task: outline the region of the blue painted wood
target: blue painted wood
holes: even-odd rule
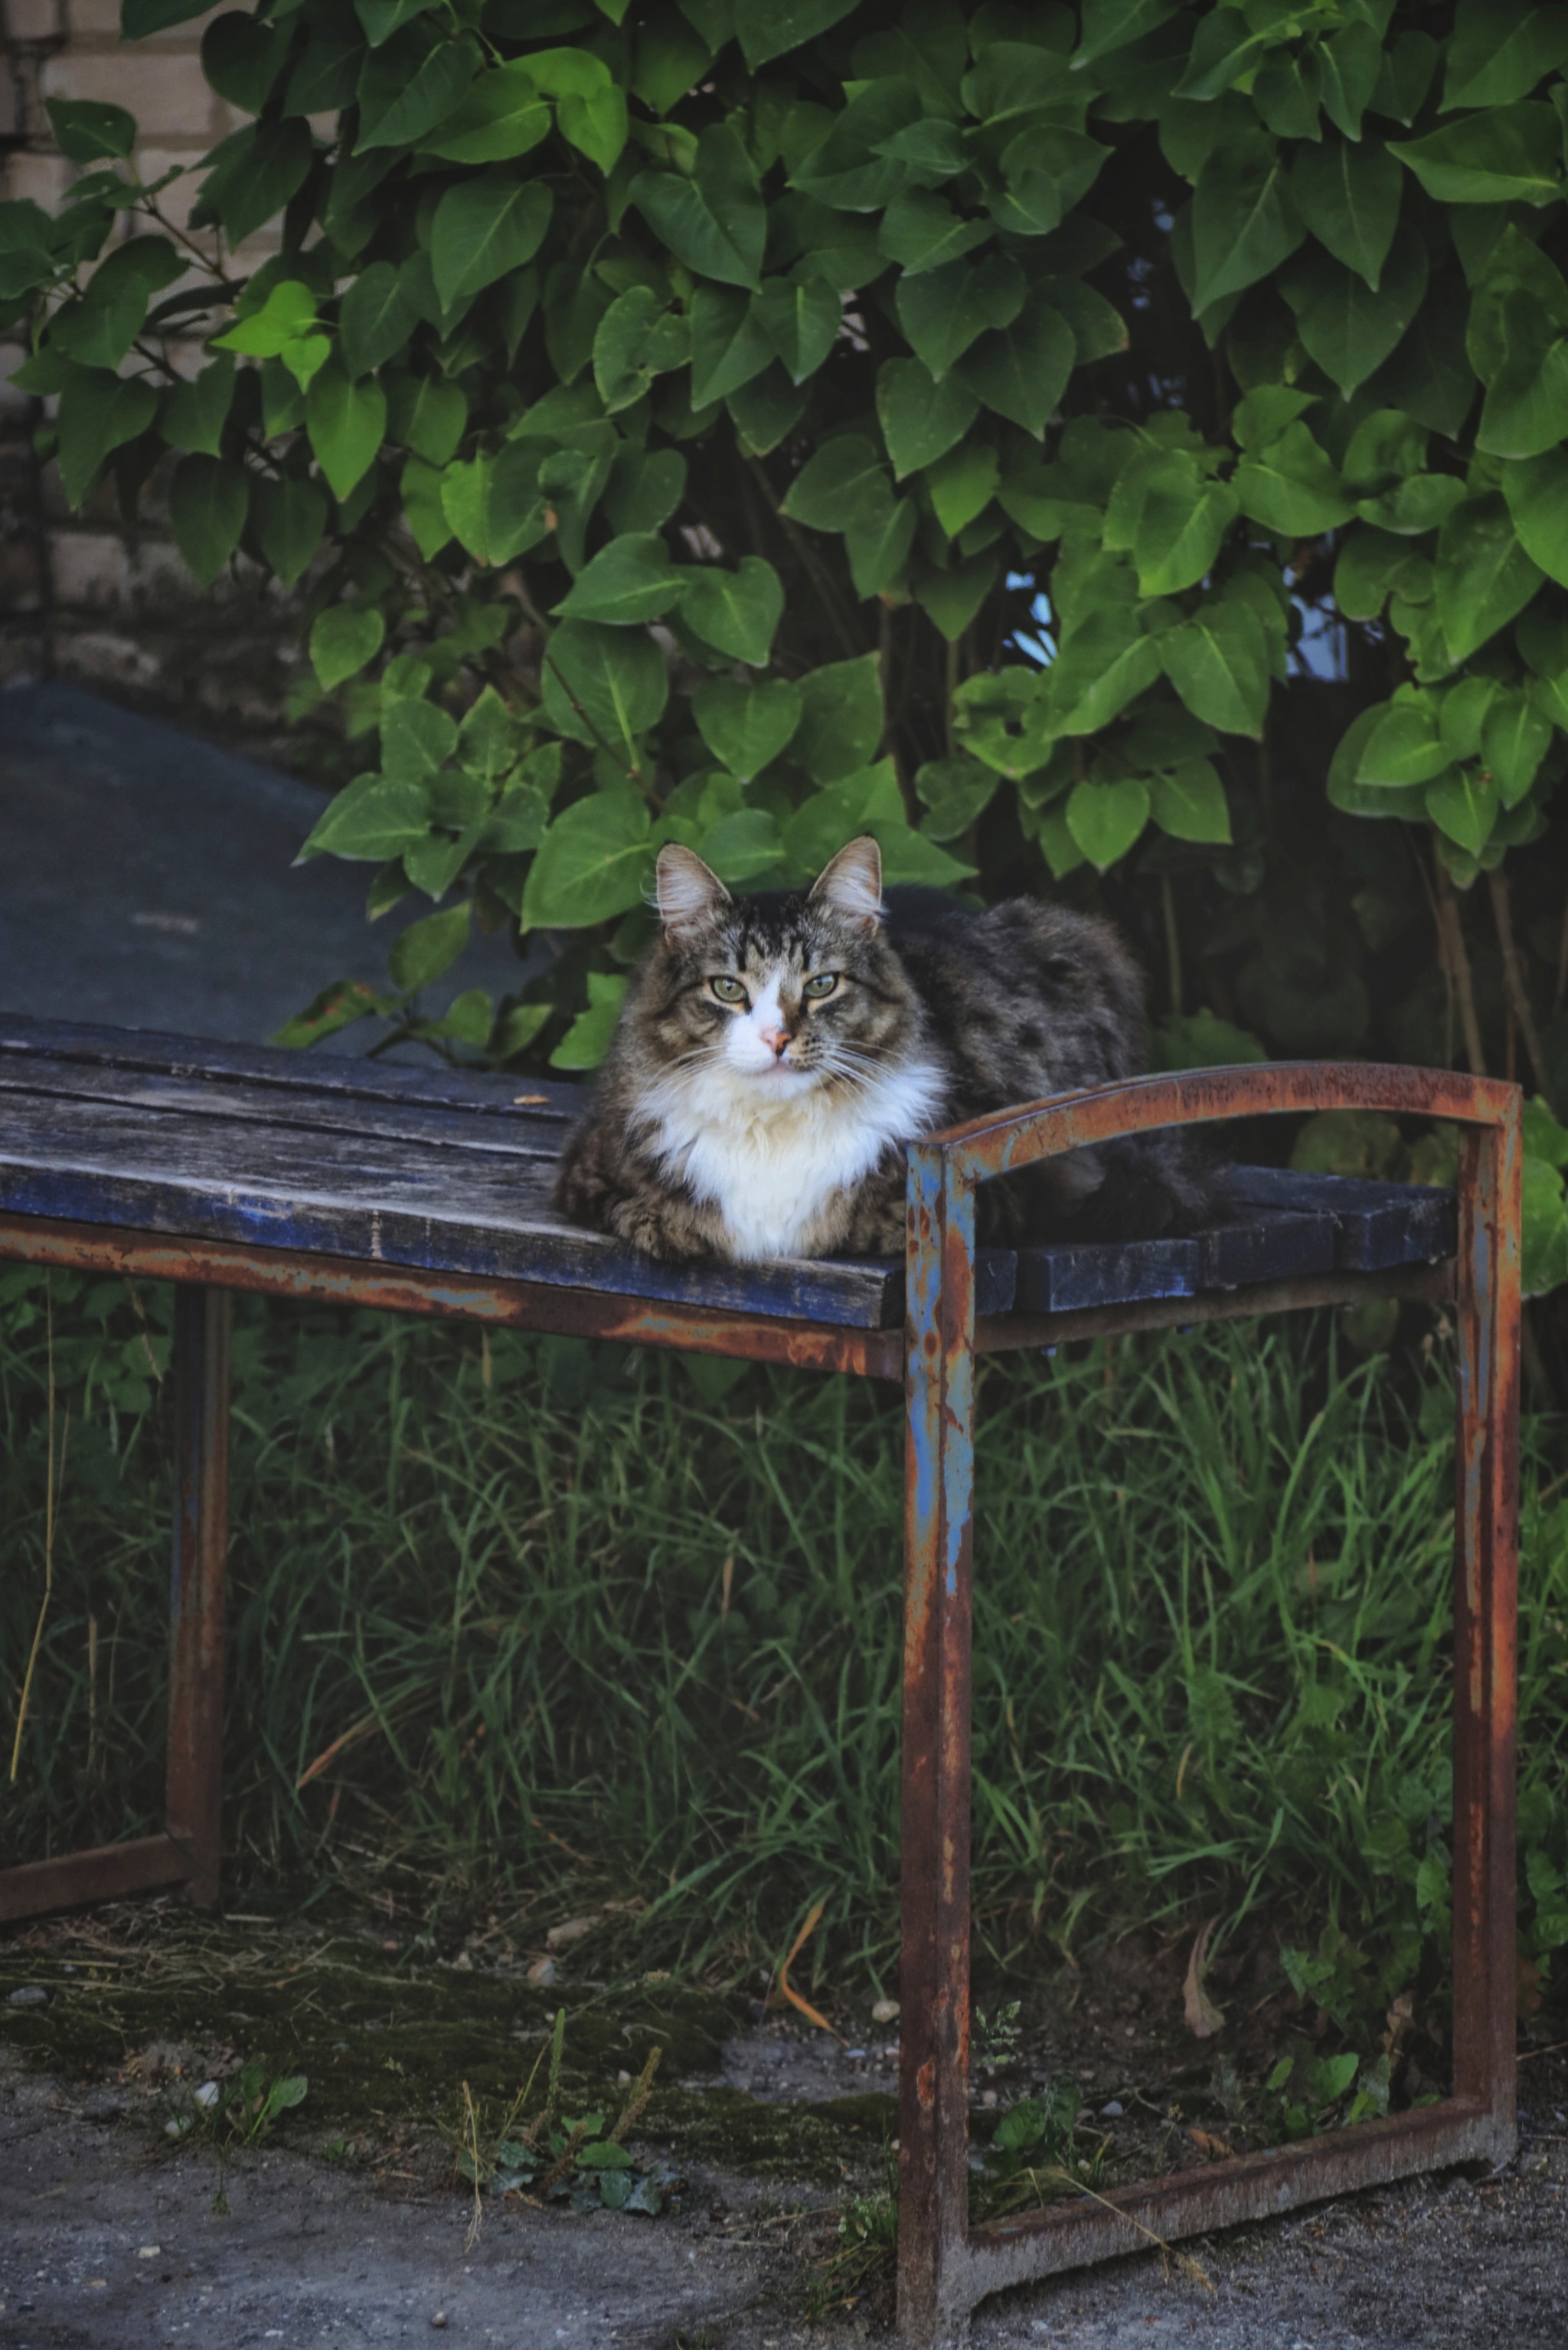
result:
[[[549,1207],[554,1171],[570,1117],[587,1097],[580,1086],[471,1072],[303,1056],[273,1049],[0,1017],[0,1206],[22,1212],[489,1278],[532,1280],[691,1306],[876,1329],[903,1318],[903,1264],[896,1259],[668,1268],[567,1223]],[[976,1262],[976,1313],[1057,1313],[1172,1297],[1329,1270],[1378,1271],[1453,1253],[1455,1203],[1446,1191],[1239,1167],[1230,1172],[1235,1221],[1192,1239],[980,1250]]]
[[[1042,1313],[1075,1311],[1098,1306],[1194,1295],[1200,1284],[1202,1251],[1196,1237],[1128,1243],[1061,1243],[1020,1250],[1018,1266],[1018,1304],[1026,1310]]]
[[[1201,1254],[1200,1288],[1231,1289],[1270,1281],[1299,1277],[1332,1270],[1335,1261],[1335,1229],[1332,1218],[1323,1213],[1289,1213],[1262,1209],[1246,1222],[1237,1222],[1198,1235]]]
[[[1265,1208],[1327,1214],[1335,1227],[1335,1264],[1346,1270],[1378,1271],[1413,1263],[1440,1262],[1455,1255],[1458,1244],[1456,1199],[1449,1190],[1295,1172],[1273,1168],[1238,1166],[1229,1170],[1227,1182],[1236,1201]]]

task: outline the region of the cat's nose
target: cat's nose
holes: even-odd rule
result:
[[[758,1031],[761,1039],[773,1052],[776,1058],[782,1058],[791,1040],[791,1032],[781,1026],[762,1028]]]

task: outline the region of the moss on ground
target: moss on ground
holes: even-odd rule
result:
[[[858,2095],[814,2105],[763,2102],[730,2087],[704,2087],[740,2018],[734,2002],[703,1986],[665,1978],[545,1988],[516,1973],[461,1969],[379,1949],[365,1934],[317,1934],[200,1918],[171,1908],[146,1906],[16,1933],[0,1943],[0,2041],[66,2080],[123,2084],[131,2101],[174,2075],[192,2086],[209,2074],[256,2057],[274,2074],[305,2074],[308,2096],[285,2133],[373,2150],[413,2135],[451,2136],[462,2121],[465,2087],[481,2107],[504,2112],[547,2051],[556,2010],[566,2010],[563,2087],[568,2111],[617,2104],[655,2045],[662,2052],[655,2093],[636,2135],[687,2158],[770,2179],[837,2185],[872,2160],[896,2127],[893,2098]],[[43,2002],[13,2003],[12,1993],[33,1987],[47,1993]]]

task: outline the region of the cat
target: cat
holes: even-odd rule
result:
[[[934,889],[895,889],[884,902],[878,845],[868,836],[849,841],[806,891],[736,897],[692,850],[672,844],[659,850],[655,888],[662,934],[631,979],[589,1108],[567,1141],[555,1198],[563,1213],[665,1261],[888,1254],[905,1248],[906,1144],[923,1135],[990,1111],[1137,1074],[1142,1066],[1144,1010],[1139,972],[1109,922],[1023,897],[971,914]],[[1174,1130],[1080,1150],[981,1187],[981,1233],[986,1240],[1140,1238],[1194,1230],[1215,1215],[1216,1182]]]

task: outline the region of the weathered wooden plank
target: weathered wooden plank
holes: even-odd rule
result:
[[[153,1117],[116,1104],[11,1094],[0,1105],[0,1204],[12,1211],[496,1278],[552,1283],[749,1314],[795,1316],[864,1328],[888,1327],[902,1316],[902,1263],[886,1260],[783,1261],[757,1265],[664,1266],[566,1222],[548,1207],[551,1169],[536,1162],[356,1135],[169,1114]]]
[[[1407,1263],[1438,1262],[1455,1255],[1458,1243],[1456,1201],[1450,1190],[1304,1173],[1267,1167],[1238,1166],[1228,1171],[1231,1194],[1238,1201],[1272,1209],[1327,1214],[1336,1232],[1335,1263],[1352,1270],[1378,1271]]]
[[[1018,1258],[1018,1305],[1037,1313],[1067,1312],[1145,1300],[1193,1295],[1200,1284],[1202,1248],[1195,1237],[1127,1243],[1059,1243],[1021,1250]]]
[[[1229,1289],[1327,1272],[1335,1263],[1335,1227],[1327,1214],[1279,1212],[1261,1209],[1251,1220],[1227,1224],[1198,1235],[1201,1256],[1200,1289]]]
[[[544,1115],[528,1106],[514,1106],[500,1114],[414,1097],[346,1095],[88,1063],[0,1055],[0,1127],[10,1097],[20,1095],[118,1105],[153,1118],[167,1116],[209,1117],[267,1126],[286,1125],[339,1139],[349,1136],[447,1145],[467,1151],[557,1163],[569,1126],[560,1115]]]
[[[156,1032],[29,1019],[0,1013],[0,1056],[30,1057],[311,1092],[339,1097],[407,1100],[483,1111],[507,1111],[521,1098],[539,1118],[570,1119],[585,1099],[581,1084],[557,1079],[520,1078],[514,1074],[459,1070],[435,1064],[371,1062],[359,1057],[245,1045]]]

